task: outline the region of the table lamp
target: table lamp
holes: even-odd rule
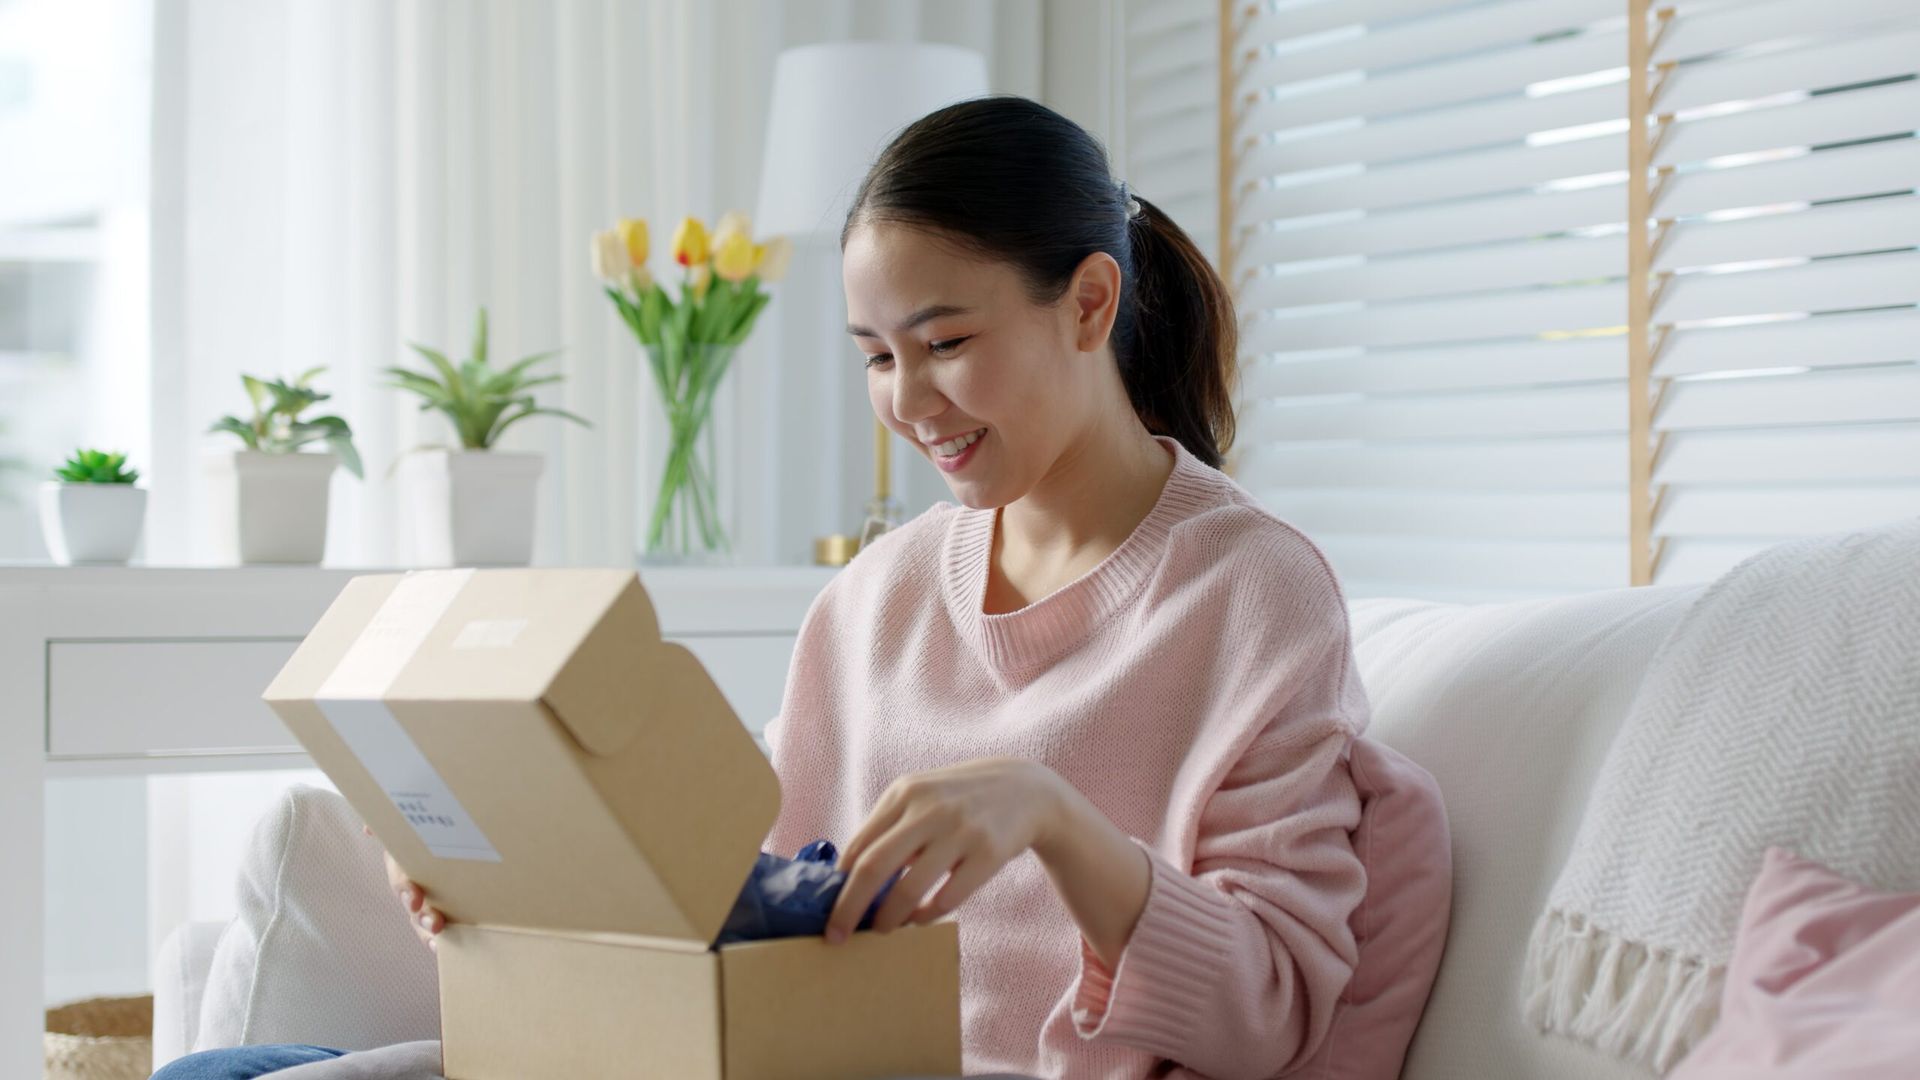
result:
[[[980,52],[955,46],[923,43],[835,42],[786,49],[776,59],[755,225],[760,235],[838,236],[861,179],[887,142],[911,122],[943,106],[987,93],[987,67]],[[844,561],[868,541],[899,523],[902,511],[891,491],[890,438],[885,425],[875,419],[874,491],[857,543],[843,537],[822,538],[815,544],[818,561]]]

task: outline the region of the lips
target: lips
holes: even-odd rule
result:
[[[930,449],[931,460],[943,473],[955,474],[969,468],[972,461],[980,452],[985,437],[985,428],[946,441]]]

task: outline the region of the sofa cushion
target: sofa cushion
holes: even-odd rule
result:
[[[1440,788],[1426,771],[1401,754],[1365,736],[1354,741],[1349,765],[1362,806],[1360,823],[1353,833],[1354,850],[1367,870],[1366,897],[1350,919],[1359,952],[1353,976],[1338,1003],[1329,1033],[1314,1057],[1294,1075],[1306,1080],[1390,1080],[1400,1074],[1406,1052],[1422,1015],[1444,948],[1451,894],[1450,843]]]
[[[1887,893],[1870,889],[1779,847],[1766,850],[1761,870],[1747,894],[1716,1027],[1671,1074],[1672,1080],[1899,1080],[1914,1076],[1920,1055],[1920,919],[1920,893]]]
[[[338,793],[295,784],[256,825],[242,861],[237,888],[237,913],[215,948],[202,1008],[195,1050],[267,1043],[301,1043],[353,1050],[439,1037],[437,969],[433,954],[414,935],[400,902],[388,887],[381,845],[363,832],[361,820]]]
[[[1519,984],[1529,931],[1573,842],[1593,779],[1657,648],[1703,585],[1607,589],[1570,596],[1487,604],[1463,604],[1407,599],[1360,599],[1349,602],[1356,658],[1373,712],[1368,735],[1406,754],[1433,775],[1444,797],[1453,844],[1453,908],[1444,960],[1402,1074],[1405,1080],[1623,1080],[1649,1074],[1567,1040],[1540,1034],[1523,1020]]]

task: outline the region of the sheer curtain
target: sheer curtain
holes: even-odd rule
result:
[[[665,441],[639,355],[588,272],[587,237],[619,216],[647,216],[659,251],[680,216],[754,207],[772,62],[783,47],[833,39],[930,40],[974,47],[988,56],[996,90],[1042,97],[1042,7],[1019,0],[720,0],[562,0],[538,5],[505,0],[156,0],[153,134],[153,454],[150,562],[196,562],[206,553],[203,453],[231,445],[202,433],[217,416],[246,407],[238,373],[291,373],[326,364],[320,385],[354,427],[368,477],[335,476],[328,562],[343,565],[399,565],[411,552],[402,491],[388,469],[401,452],[447,438],[442,422],[381,385],[380,368],[409,361],[409,339],[464,352],[477,306],[488,306],[497,357],[563,346],[549,402],[590,417],[594,427],[528,422],[509,435],[507,445],[546,453],[536,563],[623,564],[633,557],[637,506],[650,496]],[[834,244],[805,244],[740,358],[720,415],[721,474],[743,562],[802,561],[811,534],[852,527],[870,469],[871,441],[851,346],[844,339]],[[939,493],[907,476],[909,492]]]

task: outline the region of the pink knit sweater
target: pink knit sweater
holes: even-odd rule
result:
[[[1231,479],[1163,437],[1177,462],[1155,506],[1124,543],[1085,576],[1019,612],[982,613],[995,513],[941,503],[867,549],[817,597],[800,631],[781,712],[767,730],[785,801],[766,849],[788,856],[818,836],[845,843],[895,778],[980,757],[1006,754],[1041,761],[1077,788],[1152,857],[1148,902],[1114,971],[1088,947],[1032,852],[1019,856],[959,907],[964,1067],[968,1073],[1006,1071],[1051,1078],[1271,1077],[1304,1060],[1322,1041],[1358,954],[1347,919],[1364,894],[1364,872],[1348,838],[1361,812],[1346,753],[1370,711],[1354,667],[1343,593],[1320,550],[1302,534],[1264,510]]]

